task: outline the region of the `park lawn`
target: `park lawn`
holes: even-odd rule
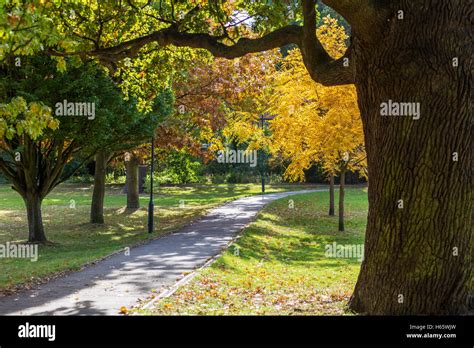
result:
[[[278,200],[265,207],[250,226],[246,228],[238,239],[208,268],[201,270],[197,276],[187,284],[177,290],[172,296],[157,301],[151,309],[137,309],[139,313],[147,315],[334,315],[349,314],[346,306],[354,287],[360,268],[360,258],[330,258],[325,256],[325,245],[334,243],[349,245],[363,245],[368,206],[366,188],[353,188],[346,191],[346,232],[338,232],[338,219],[327,215],[329,196],[327,192],[308,193]],[[291,204],[290,199],[294,200],[294,209],[290,208]]]
[[[126,195],[122,193],[120,186],[108,186],[105,200],[105,225],[93,225],[89,223],[90,206],[92,193],[92,185],[64,184],[58,187],[43,201],[43,218],[47,239],[53,243],[39,246],[39,259],[35,263],[28,259],[0,258],[0,292],[5,294],[46,280],[67,271],[76,270],[93,261],[98,260],[120,250],[142,243],[147,240],[171,232],[201,216],[209,209],[226,201],[260,192],[260,186],[255,184],[217,185],[199,185],[176,187],[161,187],[155,197],[155,233],[147,234],[147,215],[148,195],[144,194],[140,196],[141,208],[133,212],[129,212],[125,209],[126,203]],[[0,244],[25,242],[28,235],[26,214],[23,199],[7,185],[0,185]],[[302,185],[268,185],[267,192],[273,192],[306,188]]]

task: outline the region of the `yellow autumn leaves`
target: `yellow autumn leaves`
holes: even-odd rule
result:
[[[366,176],[366,165],[362,124],[357,103],[357,95],[354,85],[326,87],[313,81],[305,68],[300,51],[294,48],[281,60],[280,68],[267,77],[268,86],[257,98],[259,107],[229,122],[227,133],[232,135],[240,142],[247,142],[250,148],[267,148],[273,155],[274,159],[280,159],[287,163],[285,177],[292,181],[305,181],[304,171],[317,162],[321,163],[327,173],[336,174],[342,170],[360,171],[361,175]],[[327,16],[317,31],[318,38],[329,54],[336,59],[342,56],[346,49],[347,36],[343,27],[339,26],[336,20]],[[269,122],[270,134],[266,137],[256,124],[261,113],[275,117]]]

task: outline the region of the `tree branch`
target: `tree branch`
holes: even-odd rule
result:
[[[95,56],[104,61],[114,62],[123,58],[135,56],[142,47],[152,42],[157,42],[162,46],[174,45],[174,46],[206,49],[216,57],[231,59],[243,56],[250,53],[254,53],[282,47],[289,44],[296,44],[302,51],[306,67],[314,80],[325,85],[334,85],[349,84],[354,82],[352,64],[347,67],[343,66],[344,58],[348,58],[349,50],[343,58],[335,60],[330,57],[317,39],[315,32],[315,23],[311,26],[312,21],[306,28],[313,28],[312,34],[304,34],[305,27],[291,25],[280,28],[260,38],[253,39],[241,38],[233,45],[227,45],[221,42],[217,38],[207,34],[195,33],[183,33],[169,29],[164,29],[143,37],[132,40],[113,47],[92,51],[90,55]]]
[[[250,53],[254,53],[282,47],[291,44],[297,45],[302,52],[304,63],[313,80],[324,85],[338,85],[354,83],[354,65],[350,60],[351,52],[349,48],[344,56],[336,60],[330,57],[316,37],[316,13],[315,8],[316,0],[303,0],[302,5],[304,25],[287,25],[259,38],[240,38],[236,43],[229,45],[222,42],[222,38],[203,33],[190,33],[180,31],[180,25],[171,25],[167,28],[159,30],[144,36],[127,41],[112,47],[100,48],[88,52],[64,53],[49,50],[48,53],[52,55],[69,55],[74,54],[82,56],[87,55],[98,58],[104,64],[113,70],[117,67],[116,62],[125,58],[136,56],[141,49],[148,44],[155,42],[162,47],[173,45],[179,47],[187,47],[207,50],[216,57],[231,59],[243,56]],[[354,7],[349,0],[335,1],[326,0],[327,5],[333,5],[343,12],[349,19],[356,20],[352,13],[345,13]],[[362,7],[356,11],[360,14],[373,0],[353,0]],[[196,6],[185,17],[190,17],[200,8]]]
[[[354,83],[354,64],[350,64],[350,47],[346,52],[344,56],[336,60],[330,57],[316,36],[316,0],[304,0],[302,1],[304,19],[302,43],[300,47],[302,54],[304,63],[312,79],[324,85],[335,85],[350,84]],[[349,62],[346,67],[344,62]]]
[[[103,60],[116,61],[128,57],[134,57],[142,47],[152,42],[156,42],[161,46],[173,45],[179,47],[201,48],[210,51],[214,56],[231,59],[239,57],[250,53],[254,53],[284,46],[288,44],[299,44],[301,36],[301,27],[296,25],[288,25],[260,38],[255,39],[241,38],[236,44],[229,46],[219,41],[219,39],[208,34],[200,33],[187,33],[179,32],[175,27],[171,27],[157,31],[148,35],[128,41],[112,47],[92,51],[87,54],[98,57]]]
[[[10,166],[8,162],[1,158],[0,159],[0,172],[1,172],[7,177],[13,181],[16,177],[16,173],[14,169]]]

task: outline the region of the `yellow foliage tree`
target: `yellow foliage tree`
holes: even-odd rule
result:
[[[276,73],[273,82],[273,88],[274,92],[269,102],[269,111],[278,116],[271,122],[272,138],[271,151],[290,162],[284,175],[289,179],[295,181],[305,181],[304,171],[316,162],[322,162],[324,170],[329,174],[332,185],[334,175],[340,175],[339,224],[339,230],[344,231],[344,188],[345,174],[348,170],[353,171],[359,171],[361,175],[366,176],[366,160],[362,124],[358,107],[355,87],[350,85],[326,87],[315,82],[309,75],[305,67],[299,50],[292,50],[283,60],[282,68]],[[325,17],[322,25],[317,30],[317,34],[321,42],[329,54],[336,59],[341,57],[345,53],[347,36],[343,27],[339,26],[336,20],[330,17]],[[333,205],[333,192],[331,192],[331,208]]]
[[[334,197],[333,184],[335,175],[340,175],[339,224],[339,230],[344,231],[344,181],[346,171],[357,171],[363,176],[367,177],[363,133],[355,87],[351,85],[327,87],[315,82],[308,73],[299,50],[295,49],[289,51],[287,56],[283,58],[278,69],[267,77],[267,88],[261,90],[253,110],[239,113],[229,123],[226,134],[231,134],[241,142],[249,142],[249,148],[260,149],[268,148],[273,155],[289,162],[284,176],[291,181],[305,181],[304,171],[317,162],[321,163],[331,182],[330,215],[334,215]],[[346,42],[348,38],[343,27],[338,25],[337,20],[328,16],[323,19],[323,24],[317,30],[317,36],[328,53],[336,59],[342,56],[346,50]],[[265,137],[261,129],[256,126],[259,115],[264,112],[276,116],[270,123],[271,137]]]

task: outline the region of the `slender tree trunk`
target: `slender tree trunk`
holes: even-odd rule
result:
[[[137,156],[132,156],[127,163],[127,209],[139,209],[139,160]]]
[[[344,231],[344,199],[345,191],[344,193],[345,181],[345,169],[344,169],[340,171],[339,200],[339,221],[338,230],[342,232]]]
[[[42,218],[42,213],[41,209],[42,199],[38,193],[34,192],[29,192],[24,199],[27,211],[27,215],[29,235],[28,241],[34,243],[43,243],[47,241],[45,234],[44,229]]]
[[[472,52],[472,39],[467,33],[472,32],[469,13],[473,12],[472,1],[393,1],[394,16],[384,26],[385,40],[369,43],[353,38],[353,60],[356,65],[356,84],[364,129],[370,181],[369,190],[369,210],[366,234],[364,261],[349,307],[359,313],[404,315],[413,314],[431,314],[436,315],[464,313],[468,310],[473,228],[472,179],[473,128],[470,95],[472,91],[472,74],[470,63]],[[389,102],[415,102],[420,104],[420,117],[398,116],[381,116],[381,103]],[[402,20],[396,18],[398,9],[406,14]]]
[[[332,174],[330,174],[329,181],[329,216],[334,216],[335,214],[335,205],[334,186],[334,175]]]
[[[106,173],[107,163],[110,156],[104,151],[99,151],[95,157],[95,163],[94,184],[91,207],[90,218],[90,222],[93,223],[104,224],[104,209],[105,187]]]

